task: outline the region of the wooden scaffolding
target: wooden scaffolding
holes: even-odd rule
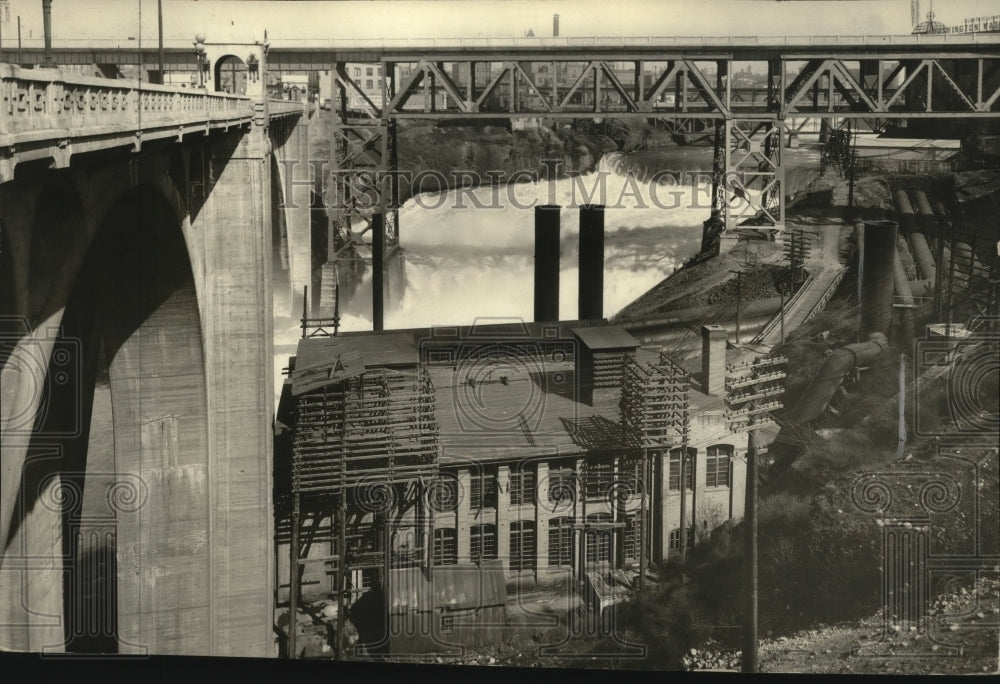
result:
[[[651,449],[682,445],[682,470],[686,465],[689,424],[689,397],[690,375],[663,352],[653,363],[641,361],[634,357],[626,358],[622,373],[621,415],[626,434],[631,446],[641,452],[642,492],[640,519],[640,587],[644,586],[645,565],[649,554],[648,486],[652,481],[648,456]],[[681,528],[684,528],[684,489],[682,485],[682,515]]]
[[[429,516],[425,515],[425,488],[436,478],[439,445],[433,383],[425,368],[416,366],[408,368],[366,368],[361,372],[305,391],[296,398],[296,418],[292,454],[288,657],[296,657],[296,620],[304,565],[323,562],[334,579],[332,596],[337,602],[337,632],[335,650],[338,659],[342,658],[346,603],[364,589],[351,586],[349,572],[374,570],[384,597],[390,596],[388,585],[391,568],[418,565],[430,571],[433,530],[427,528]],[[328,534],[318,537],[330,541],[330,554],[317,557],[302,547],[303,535],[323,529],[326,518]],[[393,553],[393,535],[404,527],[412,527],[414,542],[405,553]],[[404,524],[402,515],[412,509],[413,513]],[[336,373],[339,359],[331,367],[330,376]]]

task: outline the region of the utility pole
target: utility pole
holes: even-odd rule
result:
[[[19,66],[22,62],[22,55],[21,22],[21,18],[19,14],[17,17],[17,28],[18,48],[17,57]]]
[[[785,311],[784,309],[785,301],[784,297],[785,293],[785,285],[783,284],[779,286],[780,314],[780,340],[783,345],[785,338]]]
[[[736,312],[736,319],[735,342],[737,345],[741,344],[741,306],[742,294],[741,271],[730,271],[737,275]]]
[[[165,84],[164,65],[163,21],[162,0],[157,0],[158,18],[158,70],[159,74],[158,81],[161,85]]]
[[[51,39],[51,4],[52,0],[42,0],[43,20],[44,44],[44,62],[45,66],[52,66]]]
[[[746,480],[745,487],[745,542],[746,582],[741,672],[746,673],[756,673],[758,669],[758,557],[757,531],[757,430],[751,430],[748,435]]]
[[[687,425],[685,424],[683,430],[682,437],[681,452],[679,457],[680,473],[680,504],[679,541],[679,558],[682,565],[686,559],[687,535],[687,519],[686,502],[687,480],[686,475],[688,471],[688,434]],[[692,476],[692,496],[694,493],[694,479]]]
[[[784,392],[783,383],[786,373],[783,367],[788,362],[786,357],[761,357],[752,362],[728,366],[726,385],[726,418],[732,432],[748,432],[744,522],[745,536],[745,602],[743,627],[742,672],[756,672],[758,667],[758,556],[757,533],[757,458],[767,450],[759,445],[759,430],[775,424],[768,412],[781,408],[783,404],[776,399]]]
[[[897,461],[902,460],[906,442],[907,431],[905,419],[906,403],[906,385],[905,381],[906,369],[906,355],[901,353],[900,356],[899,379],[898,431]]]

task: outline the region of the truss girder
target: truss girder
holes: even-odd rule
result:
[[[375,89],[392,94],[382,101],[348,75],[343,63],[337,64],[335,84],[358,102],[359,115],[375,120],[427,116],[432,119],[503,116],[575,117],[581,114],[639,118],[674,114],[710,120],[778,113],[784,118],[806,114],[829,117],[880,118],[1000,116],[1000,53],[846,54],[831,53],[825,56],[786,55],[761,61],[767,64],[766,87],[734,84],[733,55],[637,54],[579,56],[509,56],[482,62],[427,56],[358,64],[379,64],[383,67]],[[411,103],[422,89],[426,97],[421,108]]]
[[[783,122],[772,118],[734,118],[722,124],[721,136],[717,137],[717,166],[724,167],[722,182],[717,185],[717,207],[727,232],[744,228],[782,230],[784,218],[784,168],[782,164]],[[720,154],[719,145],[725,150],[724,161]]]

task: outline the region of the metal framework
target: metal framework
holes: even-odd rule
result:
[[[1000,117],[1000,51],[959,52],[947,50],[898,48],[881,55],[879,51],[760,49],[753,53],[682,50],[613,51],[580,49],[547,54],[499,48],[474,50],[429,49],[413,52],[370,49],[332,53],[332,108],[334,138],[327,206],[331,208],[331,243],[341,256],[367,231],[353,232],[352,226],[363,226],[374,211],[386,215],[386,255],[398,244],[398,189],[395,124],[399,119],[414,118],[437,120],[516,118],[563,119],[642,119],[659,122],[683,134],[705,134],[715,124],[716,147],[712,215],[729,235],[742,228],[780,230],[784,228],[784,169],[781,158],[785,135],[804,119],[858,119],[876,131],[892,118]],[[767,74],[765,88],[742,86],[736,66],[759,61]],[[351,69],[364,70],[368,78],[351,77]],[[273,56],[280,70],[283,58]]]

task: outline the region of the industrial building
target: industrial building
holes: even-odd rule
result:
[[[302,338],[290,364],[279,407],[280,446],[274,457],[286,490],[279,493],[279,596],[297,605],[300,596],[337,596],[336,586],[344,586],[345,608],[370,591],[384,597],[393,621],[393,606],[402,621],[421,611],[433,615],[437,594],[433,579],[446,566],[450,573],[473,578],[492,587],[499,567],[506,583],[531,586],[571,580],[583,591],[598,594],[616,570],[638,570],[643,559],[662,563],[680,553],[682,526],[691,546],[721,524],[743,516],[747,436],[731,430],[724,402],[726,333],[715,325],[704,327],[704,356],[683,367],[656,348],[645,347],[619,327],[600,321],[493,324]],[[634,408],[649,375],[663,380],[645,407]],[[664,448],[641,449],[643,429],[663,437]],[[428,582],[423,600],[413,580],[414,568],[421,568]],[[683,478],[680,458],[686,442],[688,457]],[[655,401],[666,407],[656,422]]]

